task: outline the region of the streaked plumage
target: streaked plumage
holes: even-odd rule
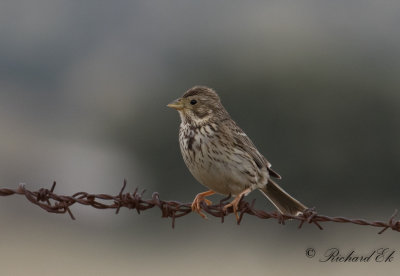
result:
[[[288,214],[297,214],[305,210],[305,206],[293,198],[284,191],[274,182],[269,178],[274,177],[280,179],[280,175],[271,169],[271,165],[267,160],[256,148],[251,140],[231,118],[227,111],[222,105],[219,97],[214,90],[203,86],[195,86],[187,91],[182,97],[168,106],[178,110],[181,118],[179,137],[180,148],[186,165],[194,177],[202,184],[212,190],[198,195],[193,202],[192,208],[204,217],[200,210],[199,202],[203,200],[210,204],[204,197],[214,192],[225,195],[231,194],[238,197],[228,207],[233,207],[235,214],[240,197],[256,189],[260,189],[265,196],[272,202],[281,213]]]

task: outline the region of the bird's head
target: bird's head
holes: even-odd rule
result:
[[[196,125],[200,125],[210,121],[210,120],[221,119],[225,116],[229,116],[228,114],[222,105],[219,97],[216,92],[212,89],[204,86],[195,86],[184,93],[184,95],[166,106],[176,109],[180,114],[181,118],[183,122],[187,122]]]

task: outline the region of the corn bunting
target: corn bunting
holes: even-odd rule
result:
[[[270,178],[272,177],[280,179],[280,175],[271,168],[271,164],[266,159],[256,148],[252,141],[232,119],[221,103],[219,96],[213,89],[202,86],[195,86],[187,91],[182,97],[167,105],[168,107],[176,109],[179,113],[181,120],[179,135],[180,148],[184,161],[194,178],[210,190],[197,194],[191,206],[193,211],[198,212],[203,218],[207,218],[201,211],[200,203],[204,201],[208,206],[212,202],[205,198],[215,193],[235,196],[231,203],[224,206],[224,210],[231,207],[238,220],[238,205],[242,197],[256,189],[260,190],[273,204],[281,214],[298,215],[303,212],[307,207],[292,197]]]

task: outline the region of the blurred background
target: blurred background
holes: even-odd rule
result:
[[[400,159],[400,2],[390,0],[372,1],[74,1],[26,0],[0,2],[0,187],[16,188],[19,183],[25,183],[30,190],[49,186],[56,179],[58,194],[70,194],[80,191],[117,194],[125,177],[132,192],[136,187],[148,190],[146,196],[157,190],[163,199],[190,202],[197,193],[205,190],[190,174],[181,158],[178,142],[179,115],[165,105],[195,85],[206,85],[216,89],[229,112],[283,177],[279,184],[308,206],[315,206],[321,214],[384,221],[399,207]],[[337,275],[350,272],[354,275],[373,275],[398,271],[400,264],[399,234],[389,230],[382,235],[377,235],[378,229],[352,225],[324,224],[326,230],[320,231],[313,225],[306,225],[299,231],[295,222],[282,226],[274,221],[246,217],[239,227],[231,215],[223,225],[214,217],[206,221],[193,214],[178,220],[173,231],[170,219],[161,219],[160,211],[155,209],[139,215],[133,210],[122,210],[120,214],[77,206],[71,208],[77,219],[73,221],[66,215],[50,214],[29,203],[22,196],[0,197],[0,263],[3,275],[204,275],[253,275]],[[330,247],[339,247],[344,254],[353,250],[364,255],[382,246],[396,250],[393,263],[319,263],[318,258]],[[270,211],[274,208],[256,191],[248,195],[248,200],[257,199],[257,207]],[[308,247],[314,247],[318,255],[311,260],[304,255]]]

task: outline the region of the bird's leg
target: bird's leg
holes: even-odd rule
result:
[[[250,192],[251,192],[251,189],[249,188],[247,188],[236,196],[232,201],[224,206],[223,209],[225,211],[230,207],[234,208],[233,209],[233,211],[236,217],[236,220],[239,221],[239,216],[237,212],[238,208],[238,205],[243,196],[244,196]]]
[[[205,214],[202,211],[201,213],[201,208],[200,204],[203,200],[207,205],[211,205],[212,203],[212,202],[204,197],[209,196],[215,194],[215,192],[211,190],[197,194],[191,205],[192,211],[194,211],[198,213],[199,215],[205,219],[207,218]]]

